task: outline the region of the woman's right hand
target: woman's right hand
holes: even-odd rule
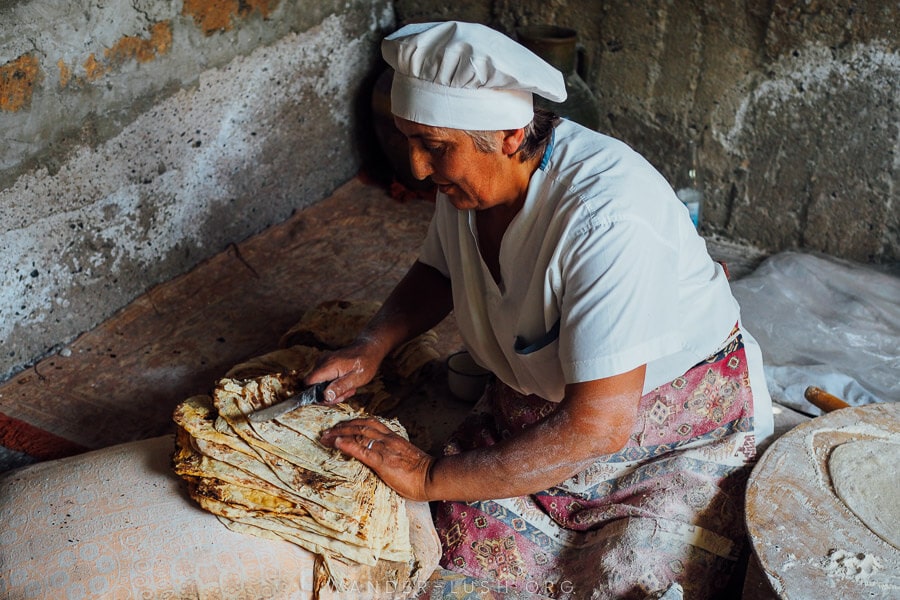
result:
[[[350,345],[339,350],[328,353],[321,357],[317,365],[306,377],[306,384],[311,385],[327,381],[331,381],[324,392],[325,404],[335,404],[346,400],[355,395],[357,389],[369,383],[375,376],[384,357],[377,344],[372,340],[363,338],[355,341]]]
[[[306,384],[311,385],[331,380],[324,393],[326,403],[333,404],[346,400],[353,396],[358,388],[370,382],[375,376],[382,361],[388,353],[402,344],[436,325],[447,316],[452,308],[452,291],[449,280],[434,268],[417,261],[393,290],[385,302],[351,345],[321,357],[316,367],[306,376]]]

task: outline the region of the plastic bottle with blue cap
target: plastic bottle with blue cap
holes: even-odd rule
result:
[[[695,227],[699,229],[702,214],[703,196],[704,196],[701,182],[699,176],[696,144],[692,140],[688,144],[688,161],[686,171],[686,176],[682,177],[679,182],[680,186],[676,189],[676,195],[688,209],[692,221]]]

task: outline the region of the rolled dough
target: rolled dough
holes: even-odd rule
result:
[[[900,460],[900,439],[897,443],[884,440],[860,440],[843,443],[834,449],[829,459],[829,471],[836,494],[844,503],[871,531],[890,544],[900,550],[900,480],[895,473]]]

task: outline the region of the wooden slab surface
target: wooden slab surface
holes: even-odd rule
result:
[[[833,449],[846,442],[871,439],[888,439],[900,442],[900,404],[886,403],[841,409],[803,423],[774,442],[755,467],[748,483],[746,513],[748,531],[754,552],[764,573],[775,592],[784,600],[816,600],[828,598],[900,598],[900,551],[880,538],[866,527],[835,494],[828,469],[828,460]],[[884,473],[884,477],[897,478],[895,472]],[[868,568],[876,562],[877,568]]]

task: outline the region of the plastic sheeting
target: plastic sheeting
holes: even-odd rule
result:
[[[854,263],[822,255],[789,251],[768,258],[751,274],[732,283],[732,291],[740,304],[743,325],[758,341],[762,349],[768,386],[773,400],[807,414],[818,415],[822,412],[804,399],[806,386],[815,385],[855,406],[879,402],[900,402],[900,278],[897,271]]]

